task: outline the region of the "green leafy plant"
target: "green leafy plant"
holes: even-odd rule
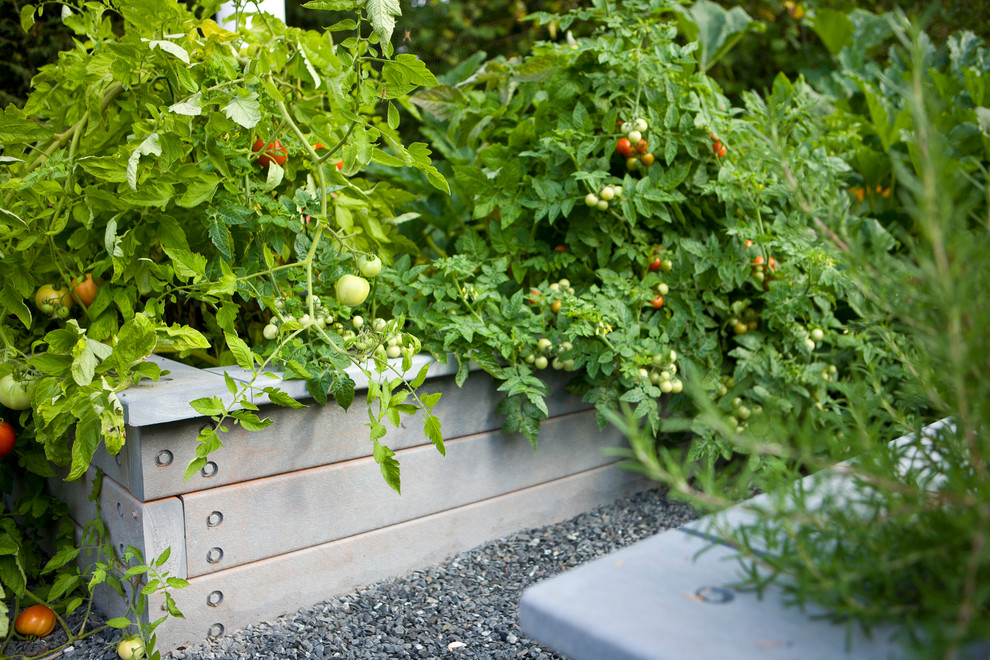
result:
[[[15,510],[0,515],[0,543],[5,551],[0,557],[0,575],[11,599],[0,601],[0,653],[3,657],[26,658],[22,644],[25,637],[11,625],[16,615],[33,605],[52,606],[48,615],[65,636],[65,641],[57,648],[62,649],[110,628],[125,629],[139,625],[141,644],[150,660],[161,658],[155,648],[155,629],[170,616],[181,616],[170,591],[187,585],[186,581],[162,570],[170,555],[168,548],[150,564],[145,564],[140,552],[131,546],[118,555],[110,542],[105,525],[99,515],[84,525],[79,540],[75,540],[75,526],[67,516],[65,505],[47,493],[42,479],[36,475],[30,475],[17,483],[22,491]],[[93,590],[103,585],[129,597],[128,615],[112,619],[100,625],[92,625]],[[163,594],[167,613],[156,620],[144,622],[148,613],[146,595]],[[53,553],[46,560],[37,549],[46,530],[56,530]],[[97,503],[102,480],[99,476],[94,482],[91,500]],[[81,609],[83,613],[75,627],[70,626],[69,616]],[[84,557],[84,571],[76,561]],[[43,655],[48,656],[53,649],[48,648]]]
[[[761,590],[773,583],[791,604],[819,603],[837,620],[869,628],[892,625],[906,649],[916,657],[951,658],[983,655],[990,628],[985,550],[990,522],[986,485],[988,405],[987,357],[990,315],[974,302],[988,284],[988,270],[982,266],[988,245],[988,134],[978,121],[985,103],[984,84],[990,74],[985,46],[970,33],[956,34],[940,49],[900,13],[882,17],[895,41],[886,67],[838,68],[834,77],[841,122],[861,127],[862,145],[851,152],[863,178],[888,173],[883,184],[898,192],[885,197],[870,178],[871,198],[854,196],[853,208],[865,220],[875,213],[898,239],[896,250],[874,251],[875,234],[861,231],[828,208],[820,208],[822,225],[851,275],[855,305],[865,323],[861,333],[875,347],[886,347],[904,368],[899,383],[877,383],[873,360],[865,360],[845,387],[847,416],[834,418],[824,431],[778,417],[774,434],[729,433],[726,419],[699,388],[692,388],[710,424],[723,427],[738,452],[751,457],[716,472],[701,470],[672,452],[657,449],[653,436],[634,419],[614,418],[630,436],[640,467],[698,503],[715,510],[730,504],[740,493],[757,487],[766,495],[746,507],[755,513],[749,523],[719,526],[718,531],[738,547],[745,571],[743,584]],[[847,458],[838,474],[826,470],[837,457]],[[891,443],[892,430],[909,434]],[[944,417],[946,422],[923,430],[924,425]],[[798,486],[794,480],[823,469]]]
[[[857,334],[860,317],[852,305],[850,285],[828,241],[817,234],[816,210],[824,205],[876,238],[874,250],[887,250],[894,242],[877,221],[851,217],[845,157],[860,141],[855,126],[827,126],[833,109],[804,82],[778,77],[768,95],[746,94],[743,108],[733,108],[703,66],[726,41],[712,38],[709,55],[699,55],[697,42],[680,45],[676,21],[685,19],[672,3],[600,3],[562,16],[534,15],[535,21],[558,21],[562,30],[579,24],[592,36],[559,44],[541,43],[526,59],[480,62],[459,72],[461,79],[417,94],[410,100],[423,112],[424,132],[446,157],[454,177],[453,204],[445,208],[429,199],[416,202],[424,217],[405,226],[437,249],[440,258],[414,266],[411,258],[389,275],[392,306],[417,322],[424,344],[440,356],[450,351],[459,357],[464,378],[468,357],[502,382],[507,430],[521,430],[536,444],[547,390],[538,372],[547,366],[576,371],[571,385],[604,414],[627,402],[655,434],[665,413],[691,411],[679,373],[692,364],[702,376],[703,386],[734,419],[733,429],[764,428],[764,415],[781,412],[821,424],[829,415],[842,415],[842,382],[863,355],[878,351]],[[689,429],[701,437],[693,457],[714,464],[735,452],[721,431],[699,422]],[[876,375],[881,388],[897,381],[901,374],[889,359]]]
[[[67,466],[69,480],[84,475],[100,445],[115,455],[126,441],[119,392],[143,377],[158,380],[163,370],[150,356],[167,354],[196,364],[240,368],[251,374],[242,385],[227,377],[231,397],[193,400],[194,410],[218,422],[204,430],[187,476],[199,469],[231,423],[252,430],[267,426],[253,401],[257,389],[278,405],[301,405],[275,387],[254,385],[276,366],[289,378],[304,378],[315,401],[350,406],[355,393],[352,366],[369,379],[370,438],[385,481],[398,492],[401,487],[399,464],[383,439],[387,427],[425,408],[424,435],[444,453],[440,422],[431,412],[440,395],[418,396],[426,371],[407,375],[421,342],[406,330],[403,316],[384,306],[376,270],[398,253],[417,250],[398,230],[396,205],[411,198],[407,191],[362,174],[369,165],[409,169],[430,185],[446,191],[447,183],[432,164],[427,144],[402,142],[396,100],[437,81],[411,53],[395,54],[389,42],[399,10],[393,3],[311,2],[313,9],[349,9],[350,15],[323,32],[293,29],[241,2],[233,22],[221,27],[210,18],[217,2],[186,5],[170,0],[22,4],[18,15],[25,31],[55,8],[76,38],[73,48],[39,71],[23,108],[8,105],[0,118],[0,378],[4,388],[3,418],[17,425],[18,446],[2,460],[22,479],[55,477],[52,465]],[[24,595],[23,562],[40,555],[33,539],[11,535],[8,550],[22,561],[21,569],[0,572],[4,601]],[[360,297],[344,291],[343,282],[364,282]],[[56,589],[57,598],[76,597]],[[338,45],[331,36],[347,33]]]

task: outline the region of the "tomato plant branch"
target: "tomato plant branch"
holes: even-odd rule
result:
[[[37,154],[34,158],[25,165],[24,175],[31,172],[40,164],[39,160],[43,162],[49,157],[69,139],[73,135],[80,125],[88,121],[88,116],[89,112],[87,111],[82,118],[71,127],[59,134],[55,136],[52,142],[41,154]],[[118,82],[109,88],[105,94],[100,106],[101,115],[107,108],[120,93],[124,91],[124,84]]]
[[[326,183],[322,161],[309,141],[296,122],[292,118],[282,98],[275,98],[274,100],[281,114],[284,123],[288,125],[300,142],[314,164],[319,186],[322,218],[326,219],[328,213]],[[307,272],[309,279],[309,289],[312,294],[311,263],[309,263]],[[269,83],[274,87],[275,83],[272,76],[269,72],[266,76]],[[317,244],[320,231],[318,226],[317,237],[313,242],[313,246]],[[311,255],[307,258],[307,262],[311,262],[313,250],[311,250]]]

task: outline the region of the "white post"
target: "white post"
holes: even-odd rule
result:
[[[286,17],[285,10],[285,0],[258,0],[257,4],[263,12],[270,14],[284,22]],[[226,20],[234,15],[234,10],[233,3],[225,2],[218,11],[217,17],[217,21],[223,28]],[[254,2],[247,5],[246,9],[250,11],[255,11]]]

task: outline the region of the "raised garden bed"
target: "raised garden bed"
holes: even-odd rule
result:
[[[599,450],[624,442],[615,430],[598,431],[593,411],[579,396],[565,392],[565,375],[553,379],[549,418],[542,423],[541,443],[536,454],[525,437],[502,434],[495,406],[500,397],[492,378],[474,372],[461,389],[454,384],[454,365],[433,364],[425,390],[444,394],[436,411],[443,426],[448,455],[441,457],[413,420],[385,436],[403,467],[403,495],[397,495],[385,483],[370,453],[363,398],[359,395],[348,412],[333,403],[292,411],[255,400],[275,423],[260,433],[233,430],[223,436],[225,447],[211,455],[209,465],[185,483],[181,476],[193,457],[197,433],[210,419],[198,418],[188,402],[202,396],[227,395],[222,369],[200,370],[155,357],[171,373],[157,383],[145,382],[122,393],[128,441],[118,456],[99,455],[94,462],[105,473],[99,503],[115,549],[133,546],[150,559],[171,548],[165,571],[188,580],[191,586],[172,592],[185,619],[171,618],[157,629],[159,650],[169,650],[283,614],[370,582],[418,568],[510,532],[562,520],[648,486],[649,482],[619,469]],[[88,497],[96,471],[77,482],[52,482],[78,524],[90,519],[96,511]],[[124,613],[124,601],[107,589],[98,595],[97,606],[110,616]],[[297,398],[305,398],[302,382],[283,382],[281,387]],[[164,609],[164,599],[153,595],[149,602],[152,620]],[[415,374],[428,358],[416,357],[412,369]],[[235,369],[225,369],[235,379],[250,380]]]

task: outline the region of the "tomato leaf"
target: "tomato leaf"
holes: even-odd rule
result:
[[[375,34],[378,36],[380,43],[385,44],[390,42],[395,23],[395,17],[401,15],[401,9],[398,0],[365,0],[365,8]]]
[[[230,119],[246,129],[252,129],[261,120],[261,108],[258,98],[258,94],[254,92],[250,92],[245,95],[236,94],[223,109],[224,114]]]
[[[222,415],[225,411],[225,406],[219,397],[205,397],[194,400],[190,402],[190,406],[200,414],[204,416],[211,417]]]
[[[159,156],[163,153],[158,132],[153,132],[144,139],[131,154],[128,160],[126,174],[128,184],[133,192],[137,190],[137,169],[141,155],[152,155]]]
[[[401,494],[401,487],[399,463],[395,458],[395,453],[388,447],[379,443],[377,439],[374,442],[373,455],[374,459],[380,466],[381,473],[387,484],[397,493]]]
[[[114,628],[120,629],[124,629],[129,627],[132,625],[132,621],[125,617],[117,617],[106,620],[106,624]]]
[[[439,419],[433,415],[427,415],[424,420],[424,430],[425,434],[432,442],[440,454],[444,456],[446,455],[445,445],[441,430],[441,423]],[[439,393],[437,393],[436,397],[439,397]]]
[[[169,257],[176,275],[183,279],[197,279],[206,277],[205,272],[207,263],[207,259],[203,255],[184,249],[163,246],[163,250]]]

